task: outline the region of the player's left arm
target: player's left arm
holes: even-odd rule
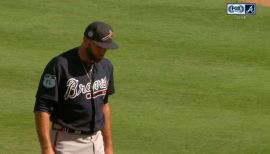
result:
[[[105,151],[105,154],[113,154],[113,148],[112,137],[111,120],[110,108],[109,103],[105,103],[103,107],[103,111],[105,119],[105,124],[102,130],[101,129],[102,133],[104,142]]]

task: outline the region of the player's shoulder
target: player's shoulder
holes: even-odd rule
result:
[[[79,54],[77,53],[78,51],[78,47],[71,49],[61,53],[58,55],[52,58],[49,62],[50,65],[64,66],[68,65],[68,62],[69,64],[71,60],[72,62],[75,57],[76,59],[76,54]]]

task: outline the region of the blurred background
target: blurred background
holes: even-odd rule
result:
[[[270,153],[270,77],[270,58],[269,54],[270,44],[270,8],[258,6],[256,15],[241,19],[237,16],[230,16],[226,14],[226,3],[236,1],[196,0],[75,0],[68,0],[57,1],[51,0],[21,0],[5,1],[1,0],[0,5],[0,139],[0,154],[32,154],[41,153],[34,125],[33,108],[37,86],[43,69],[50,59],[67,50],[80,45],[85,27],[90,23],[97,20],[111,24],[114,30],[114,38],[121,48],[117,51],[107,52],[107,56],[115,66],[115,76],[116,94],[109,99],[112,107],[114,149],[116,154],[208,154],[212,153],[225,154],[240,154]]]

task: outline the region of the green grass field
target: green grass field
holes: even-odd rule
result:
[[[114,147],[116,154],[266,154],[270,153],[270,60],[270,33],[269,29],[270,21],[270,9],[265,7],[257,6],[257,15],[248,17],[244,20],[239,20],[235,17],[226,15],[225,8],[228,1],[204,0],[199,1],[183,0],[88,0],[64,0],[60,1],[48,0],[15,0],[0,2],[0,97],[0,154],[36,154],[40,152],[33,119],[33,107],[39,79],[44,67],[51,58],[64,51],[79,45],[82,39],[84,29],[87,24],[95,20],[100,20],[110,23],[114,28],[116,41],[122,47],[116,52],[108,52],[107,57],[113,62],[115,69],[116,94],[110,100],[112,106]]]

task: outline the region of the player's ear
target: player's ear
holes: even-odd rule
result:
[[[90,40],[86,37],[84,35],[83,40],[83,45],[88,45],[90,42]]]
[[[83,43],[86,43],[88,40],[88,38],[84,36],[83,39]]]

